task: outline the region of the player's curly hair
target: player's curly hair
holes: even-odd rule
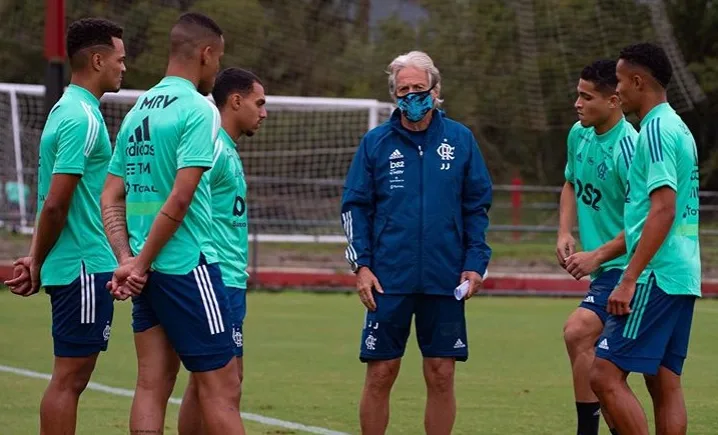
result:
[[[657,82],[664,88],[668,86],[673,74],[673,69],[669,59],[664,50],[659,46],[649,43],[639,43],[625,47],[620,53],[619,58],[625,61],[642,67],[648,70]]]
[[[123,34],[123,28],[111,21],[105,19],[95,18],[84,18],[70,24],[67,34],[67,39],[66,43],[68,56],[72,65],[78,65],[78,54],[83,50],[90,47],[99,46],[104,46],[113,47],[113,42],[112,38],[122,38]]]
[[[587,66],[581,72],[580,78],[586,81],[593,83],[598,91],[604,94],[615,94],[618,81],[616,74],[616,61],[607,59],[601,59],[603,60],[598,60]]]
[[[255,82],[262,85],[261,80],[253,73],[247,70],[232,67],[224,70],[219,73],[216,79],[212,94],[214,100],[217,107],[222,108],[227,102],[229,95],[236,92],[243,96],[247,95],[252,91]]]

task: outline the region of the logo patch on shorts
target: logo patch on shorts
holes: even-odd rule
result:
[[[235,328],[233,328],[232,338],[237,348],[238,347],[242,347],[243,345],[243,336],[239,329]]]
[[[377,339],[372,335],[370,335],[366,338],[365,343],[367,350],[376,350],[376,345]]]
[[[590,303],[595,303],[594,296],[590,295],[588,295],[583,301],[583,302]]]
[[[605,338],[600,342],[601,343],[597,346],[601,349],[605,350],[609,350],[609,348],[608,343],[606,338]]]
[[[462,341],[461,339],[457,339],[457,340],[454,345],[454,349],[465,348],[466,346]]]
[[[110,337],[111,331],[111,327],[108,323],[104,329],[103,331],[103,335],[104,341],[108,341]]]

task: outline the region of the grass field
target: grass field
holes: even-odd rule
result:
[[[249,313],[245,327],[246,377],[242,411],[352,434],[358,433],[357,408],[364,370],[357,357],[359,335],[364,313],[354,295],[255,292],[248,296]],[[476,298],[468,304],[470,359],[466,364],[459,364],[456,377],[458,413],[454,434],[574,434],[574,410],[568,364],[561,337],[562,322],[578,301],[572,299]],[[718,357],[718,302],[705,300],[697,305],[691,347],[684,380],[690,421],[688,434],[718,434],[715,411],[718,407],[718,373],[714,368]],[[0,364],[49,374],[51,367],[51,346],[48,298],[43,294],[25,300],[0,290]],[[47,381],[0,372],[0,433],[7,435],[38,433],[38,404]],[[422,434],[424,388],[416,342],[412,336],[392,398],[392,414],[388,434]],[[130,303],[117,303],[110,350],[101,357],[93,381],[113,387],[132,389],[136,372],[130,327]],[[131,399],[90,390],[82,396],[78,434],[125,434]],[[249,434],[298,434],[303,432],[247,421]],[[176,433],[177,405],[170,405],[165,433]],[[648,401],[640,377],[631,378],[644,404]],[[182,374],[173,397],[180,397],[187,377]]]

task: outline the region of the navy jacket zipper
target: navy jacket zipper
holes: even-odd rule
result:
[[[423,277],[423,215],[424,207],[423,184],[423,152],[422,147],[420,144],[418,147],[420,162],[420,185],[419,183],[420,191],[420,201],[419,224],[419,253],[418,264],[419,262],[418,284],[417,288],[421,288],[423,293],[422,283],[423,283],[422,275]]]

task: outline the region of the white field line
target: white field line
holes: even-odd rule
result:
[[[264,416],[256,414],[242,412],[241,414],[243,419],[260,423],[265,425],[279,427],[286,429],[296,430],[319,435],[349,435],[349,434],[315,426],[309,426],[299,423],[292,422]],[[87,389],[106,393],[117,396],[130,397],[134,397],[134,390],[112,387],[93,382],[88,382]],[[39,379],[50,380],[51,376],[47,374],[24,369],[0,365],[0,372],[4,372],[26,377]],[[170,398],[169,403],[180,405],[182,399],[176,398]]]

